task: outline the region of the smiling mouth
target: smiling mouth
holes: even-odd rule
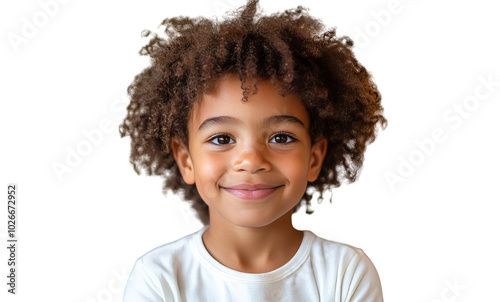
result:
[[[275,186],[264,185],[256,184],[258,185],[253,185],[241,184],[243,185],[238,185],[230,187],[220,187],[234,196],[243,199],[259,199],[264,198],[270,195],[275,192],[279,188],[283,185]]]

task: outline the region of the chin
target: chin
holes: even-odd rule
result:
[[[265,227],[269,226],[275,222],[279,221],[284,216],[272,217],[267,216],[260,213],[254,213],[250,214],[244,214],[238,217],[231,217],[229,221],[232,224],[240,227],[257,228]]]

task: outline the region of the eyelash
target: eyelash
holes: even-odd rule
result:
[[[224,146],[229,144],[234,143],[234,139],[228,134],[226,133],[220,133],[210,137],[207,142],[217,146]],[[275,134],[271,137],[270,141],[274,139],[279,136],[283,136],[287,137],[287,142],[281,143],[275,142],[278,144],[285,145],[293,142],[297,140],[296,138],[289,134],[284,132],[279,132]],[[215,140],[221,138],[227,138],[225,137],[229,138],[230,142],[226,144],[216,143]]]
[[[289,134],[284,132],[278,132],[272,136],[271,140],[275,139],[278,136],[284,136],[291,140],[284,143],[277,143],[280,144],[285,145],[293,142],[297,140],[296,138]]]
[[[214,140],[215,140],[222,137],[227,137],[234,142],[234,139],[231,138],[229,134],[225,133],[220,133],[210,137],[208,140],[208,142],[214,145],[219,146],[223,146],[228,144],[223,144],[215,143]]]

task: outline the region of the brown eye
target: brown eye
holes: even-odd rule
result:
[[[286,134],[280,133],[281,134],[277,134],[271,139],[271,143],[272,142],[280,144],[285,144],[293,142],[296,139],[292,137],[291,136]]]
[[[230,138],[226,136],[222,137],[218,137],[217,139],[217,143],[220,144],[228,144],[230,142]]]
[[[214,137],[213,137],[208,141],[211,143],[217,145],[225,145],[229,144],[234,143],[234,140],[232,138],[227,135],[218,135]]]

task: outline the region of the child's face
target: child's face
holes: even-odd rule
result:
[[[186,183],[195,184],[200,195],[209,207],[211,224],[216,219],[222,219],[235,225],[253,227],[265,226],[292,212],[294,206],[299,202],[305,191],[308,181],[314,181],[319,174],[326,149],[326,140],[321,140],[312,146],[308,132],[310,121],[306,110],[300,100],[294,95],[282,97],[276,92],[270,81],[259,81],[257,94],[249,96],[247,103],[242,101],[241,83],[236,76],[227,76],[222,79],[212,94],[205,94],[199,103],[194,105],[188,125],[189,137],[189,149],[173,143],[174,155]]]

